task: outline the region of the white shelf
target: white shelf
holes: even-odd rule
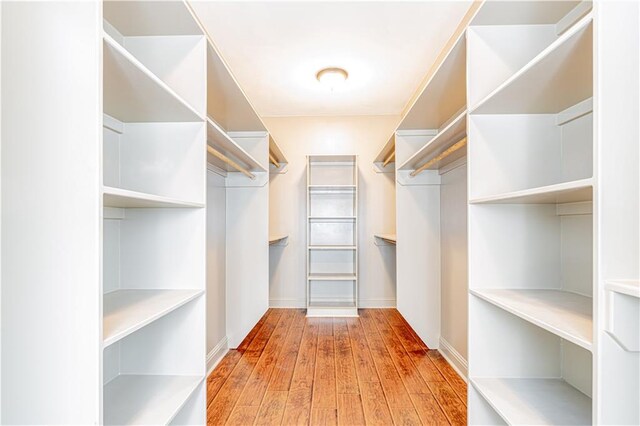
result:
[[[322,246],[316,245],[314,246],[308,246],[309,251],[310,250],[355,250],[358,248],[355,246]]]
[[[122,425],[135,424],[145,424],[164,425],[171,422],[203,380],[201,376],[135,375],[120,375],[104,386],[104,424]]]
[[[397,241],[396,234],[376,234],[375,237],[380,239],[390,244],[395,245],[396,245]]]
[[[593,83],[592,15],[588,14],[581,20],[501,85],[471,109],[470,114],[530,114],[557,113],[593,96]]]
[[[593,299],[573,293],[557,290],[526,290],[504,289],[470,289],[471,293],[529,322],[586,349],[591,351],[593,340],[593,322],[592,315]]]
[[[623,294],[637,298],[640,298],[640,280],[605,280],[605,289],[614,292]]]
[[[352,273],[313,273],[308,276],[308,281],[353,281],[357,279],[356,275]]]
[[[474,387],[504,420],[507,424],[516,425],[585,425],[592,424],[591,417],[592,410],[590,398],[560,379],[491,378],[471,378],[471,382]]]
[[[203,294],[204,290],[119,290],[103,295],[103,343],[104,347],[112,344],[193,300]]]
[[[270,236],[269,239],[269,245],[274,245],[279,243],[283,241],[289,237],[285,235],[286,236]]]
[[[124,122],[197,122],[205,120],[195,110],[154,74],[108,34],[103,33],[104,58],[103,62],[104,74],[104,113]]]
[[[240,163],[244,167],[253,172],[265,172],[268,170],[262,165],[243,148],[228,135],[225,130],[209,117],[207,117],[207,138],[209,145],[225,155]],[[209,156],[209,162],[224,170],[231,171],[237,170],[213,156]]]
[[[509,204],[557,204],[587,201],[593,201],[592,191],[593,179],[589,178],[530,189],[494,195],[485,197],[478,197],[468,201],[472,204],[498,203]]]
[[[198,208],[205,207],[203,203],[187,201],[128,190],[114,187],[103,186],[103,207],[134,208]]]
[[[402,164],[397,168],[400,170],[414,170],[446,150],[466,135],[466,123],[467,113],[465,109],[464,111],[453,118],[438,134]],[[466,155],[466,149],[459,150],[447,157],[447,164]],[[435,164],[429,168],[436,169],[446,164]]]
[[[349,222],[356,221],[356,217],[354,216],[309,216],[308,219],[311,222]]]
[[[355,192],[356,185],[308,185],[309,192]]]

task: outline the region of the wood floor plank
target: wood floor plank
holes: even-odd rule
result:
[[[372,359],[370,350],[361,324],[358,318],[347,318],[346,320],[348,328],[351,346],[354,359],[357,377],[359,382],[379,382],[379,378]]]
[[[367,425],[381,426],[393,424],[393,422],[381,384],[378,382],[361,382],[360,385],[361,397],[365,419]]]
[[[255,420],[255,425],[280,425],[283,417],[284,411],[288,396],[288,391],[267,391],[265,394],[257,416]]]
[[[259,359],[237,402],[238,406],[260,406],[263,397],[267,389],[276,360],[280,353],[292,322],[294,314],[294,310],[286,310],[282,314],[278,323],[270,337]]]
[[[273,311],[272,309],[268,309],[265,313],[256,324],[249,333],[238,346],[236,350],[242,353],[246,350],[251,343],[266,321],[268,317]]]
[[[333,318],[333,329],[335,348],[336,382],[336,390],[338,394],[359,394],[358,382],[347,325],[345,318]]]
[[[359,394],[354,394],[347,393],[343,394],[338,394],[337,404],[338,403],[337,415],[338,425],[350,426],[365,425],[365,421],[361,397]]]
[[[387,321],[384,313],[380,310],[374,310],[372,314],[375,319],[375,324],[384,342],[394,364],[406,388],[409,393],[424,393],[429,391],[419,372],[406,351],[404,347]]]
[[[260,407],[244,406],[240,407],[236,406],[224,425],[235,426],[241,426],[252,425],[254,422]],[[213,425],[212,422],[208,424]]]
[[[384,309],[382,312],[387,323],[388,323],[395,333],[407,352],[418,351],[424,351],[425,346],[420,339],[415,336],[413,331],[406,322],[398,318],[398,314],[396,309]]]
[[[289,391],[296,361],[300,349],[300,345],[305,325],[305,321],[306,315],[304,310],[295,310],[290,329],[283,347],[279,356],[275,363],[269,384],[267,390],[274,391]]]
[[[311,415],[310,425],[324,425],[328,426],[337,425],[337,410],[329,408],[313,408]]]
[[[467,397],[467,384],[457,373],[441,354],[438,350],[430,350],[427,354],[430,359],[455,392],[464,404],[466,405]]]
[[[410,394],[410,395],[421,421],[425,425],[449,425],[447,418],[432,394],[428,393]]]
[[[207,380],[207,406],[209,405],[216,395],[235,367],[242,356],[242,354],[235,350],[230,350],[219,363]]]
[[[415,341],[420,345],[422,349],[429,350],[428,346],[426,345],[407,321],[401,314],[397,309],[392,309],[390,313],[392,315],[409,330],[410,334],[414,337]]]
[[[465,406],[447,382],[430,382],[428,385],[434,397],[452,425],[467,425],[467,410]]]
[[[315,373],[313,386],[312,405],[312,409],[321,408],[337,409],[336,390],[335,363],[334,335],[318,335],[318,342]],[[321,332],[323,328],[324,321],[320,328]]]
[[[224,424],[232,412],[235,405],[254,368],[257,364],[262,351],[266,345],[281,316],[282,312],[270,312],[262,326],[244,352],[242,356],[208,407],[207,418],[207,424],[219,425]]]
[[[307,319],[302,338],[291,381],[290,390],[285,409],[282,423],[285,425],[308,425],[310,420],[311,408],[311,402],[315,369],[315,365],[319,324],[313,319]]]
[[[376,367],[389,406],[394,415],[394,409],[403,408],[412,408],[413,405],[400,376],[397,371],[389,353],[376,327],[375,322],[371,310],[363,310],[360,319],[367,339],[374,363]]]

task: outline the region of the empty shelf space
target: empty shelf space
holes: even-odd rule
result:
[[[396,245],[397,240],[396,238],[396,234],[376,234],[375,237],[384,241],[390,244]]]
[[[311,281],[353,281],[357,279],[356,275],[352,273],[312,273],[307,277]]]
[[[105,186],[103,189],[103,207],[109,207],[132,208],[177,208],[192,207],[197,208],[204,207],[204,203],[193,202],[139,192],[118,188]]]
[[[466,122],[467,114],[466,110],[453,118],[448,125],[444,127],[441,131],[401,165],[399,166],[398,170],[414,170],[441,154],[462,139],[466,134]],[[466,149],[464,150],[459,150],[454,154],[448,156],[446,161],[450,162],[466,155]],[[429,168],[437,168],[442,166],[441,161]]]
[[[605,289],[609,291],[619,293],[638,298],[640,298],[640,280],[605,280]]]
[[[590,398],[561,379],[496,378],[472,378],[470,381],[473,386],[508,424],[517,425],[582,425],[591,424],[592,402]]]
[[[531,323],[586,349],[591,350],[593,339],[592,334],[593,330],[592,308],[593,302],[592,298],[569,292],[558,290],[528,290],[506,289],[471,289],[471,293]]]
[[[221,153],[235,161],[240,163],[249,170],[253,172],[265,172],[268,170],[262,165],[243,148],[229,136],[223,128],[207,116],[207,140],[209,145]],[[211,157],[212,163],[223,170],[230,171],[237,171],[235,169],[224,162],[214,157]]]
[[[338,245],[328,246],[312,245],[307,247],[310,250],[356,250],[356,246],[342,246]]]
[[[204,290],[118,290],[103,295],[103,331],[104,347],[108,346],[127,336],[145,326],[180,307],[203,294]]]
[[[589,178],[535,188],[482,197],[478,197],[468,201],[472,204],[495,203],[510,204],[558,204],[591,201],[593,197],[592,190],[593,180]]]
[[[104,113],[124,122],[196,122],[205,120],[198,113],[161,80],[108,34],[103,33],[104,51]]]
[[[104,424],[124,425],[131,424],[167,424],[171,422],[203,380],[201,376],[136,375],[120,375],[104,386]]]
[[[592,15],[589,14],[539,54],[501,85],[471,109],[471,113],[478,114],[532,114],[557,113],[588,98],[593,95],[593,81],[592,70],[593,66]]]

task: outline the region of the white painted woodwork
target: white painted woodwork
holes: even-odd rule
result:
[[[269,306],[269,220],[268,216],[269,196],[269,186],[268,177],[263,181],[253,181],[238,173],[229,172],[227,176],[226,201],[226,252],[225,256],[226,286],[226,325],[229,348],[237,347],[267,310]],[[230,133],[231,137],[266,170],[268,163],[268,153],[269,135],[263,132],[250,132],[246,133]]]
[[[237,162],[242,166],[253,172],[264,172],[267,170],[243,148],[228,135],[225,130],[220,127],[217,123],[210,118],[207,118],[207,140],[209,145],[226,156]],[[221,169],[231,172],[236,172],[237,170],[226,163],[213,156],[209,155],[207,160],[209,164],[212,164]]]
[[[1,424],[96,424],[100,422],[101,352],[101,279],[100,275],[101,225],[101,136],[102,128],[101,93],[101,7],[99,3],[48,2],[2,2],[2,39],[2,162],[1,166],[2,198],[2,270],[2,323]]]
[[[358,316],[358,238],[358,160],[356,155],[314,155],[307,157],[307,251],[307,275],[306,298],[307,316]]]
[[[104,19],[119,30],[126,37],[149,36],[169,36],[202,35],[201,31],[188,9],[182,1],[142,2],[133,1],[129,2],[105,1],[103,8]]]

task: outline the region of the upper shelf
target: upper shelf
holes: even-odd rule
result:
[[[591,201],[593,197],[593,179],[589,178],[540,187],[516,191],[488,196],[469,199],[469,204],[558,204]]]
[[[438,129],[456,113],[463,109],[466,104],[466,38],[463,33],[458,38],[447,53],[445,58],[433,72],[424,89],[400,124],[398,130]]]
[[[179,1],[103,1],[103,17],[123,35],[128,37],[141,36],[163,36],[186,35],[203,35],[202,31],[185,2]]]
[[[205,120],[194,109],[136,58],[110,36],[104,32],[103,37],[104,57],[103,61],[104,77],[104,113],[124,122],[196,122]]]
[[[253,172],[266,172],[267,170],[244,149],[227,134],[225,130],[220,127],[215,121],[208,117],[207,120],[207,140],[210,145],[218,151],[237,162],[247,169]],[[208,161],[221,169],[229,171],[235,171],[236,169],[215,157],[210,156]]]
[[[398,170],[414,170],[442,153],[457,142],[466,135],[466,122],[467,114],[465,110],[454,117],[447,126],[443,128],[440,132],[401,165],[399,166]],[[455,153],[446,157],[446,164],[442,161],[433,165],[430,169],[437,169],[465,155],[466,150],[460,150]]]
[[[380,239],[392,245],[396,245],[397,241],[396,234],[376,234],[375,237]]]
[[[204,203],[183,200],[135,191],[107,186],[103,186],[103,207],[131,208],[187,208],[191,207],[198,208],[205,207]]]
[[[470,113],[477,114],[554,114],[593,96],[593,70],[592,15],[589,14],[565,33],[506,81],[476,105],[471,108]]]

